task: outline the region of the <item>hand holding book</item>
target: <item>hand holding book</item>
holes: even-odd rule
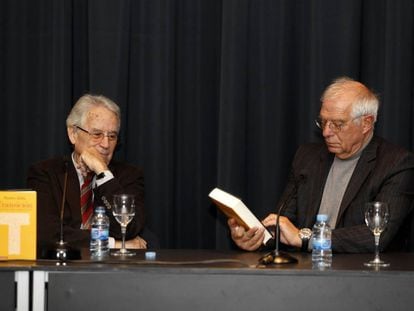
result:
[[[272,237],[272,235],[268,229],[264,227],[264,226],[250,210],[240,199],[218,188],[214,188],[210,193],[209,196],[216,205],[228,218],[233,218],[241,226],[248,230],[252,228],[263,228],[264,234],[263,244],[266,244]]]

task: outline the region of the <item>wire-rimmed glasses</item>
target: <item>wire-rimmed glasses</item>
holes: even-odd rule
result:
[[[74,127],[86,133],[90,136],[93,141],[98,142],[102,141],[104,137],[108,137],[109,142],[113,142],[117,141],[118,137],[118,133],[116,132],[108,132],[106,133],[102,131],[89,131],[77,125],[74,125]]]
[[[335,133],[337,133],[341,131],[347,124],[355,120],[364,116],[366,115],[362,115],[351,119],[347,121],[339,120],[329,120],[323,119],[319,117],[315,119],[315,123],[318,128],[323,131],[327,125],[329,129]]]

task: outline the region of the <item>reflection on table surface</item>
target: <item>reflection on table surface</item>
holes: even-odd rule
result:
[[[82,258],[79,260],[74,260],[63,263],[52,260],[38,260],[34,261],[16,260],[9,261],[5,260],[0,261],[0,269],[25,269],[29,270],[48,269],[52,270],[67,269],[101,269],[104,267],[109,270],[112,269],[133,269],[145,267],[157,267],[206,268],[254,270],[293,271],[312,272],[311,254],[292,252],[291,255],[298,259],[298,263],[294,264],[274,265],[263,266],[258,264],[259,260],[266,252],[259,252],[229,251],[209,250],[171,249],[145,250],[137,250],[136,256],[129,256],[125,258],[109,255],[99,258],[92,258],[88,249],[81,249]],[[371,253],[364,254],[333,254],[332,266],[328,271],[374,271],[374,268],[365,267],[363,263],[372,257]],[[384,272],[401,271],[414,271],[414,253],[382,253],[382,258],[391,263],[390,267],[377,269]]]

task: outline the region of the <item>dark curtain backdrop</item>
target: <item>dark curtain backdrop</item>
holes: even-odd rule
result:
[[[300,143],[321,139],[313,121],[319,110],[321,91],[336,77],[346,75],[364,82],[380,95],[382,104],[376,131],[386,138],[411,150],[414,146],[414,97],[414,0],[285,0],[38,0],[0,0],[0,92],[2,145],[0,155],[0,188],[24,188],[27,167],[33,162],[71,151],[66,137],[65,118],[73,103],[85,92],[104,94],[119,103],[123,111],[121,141],[116,157],[144,167],[146,177],[146,208],[150,227],[160,238],[163,248],[214,248],[223,249],[231,247],[225,221],[208,199],[209,190],[218,186],[242,198],[260,218],[273,211],[284,187],[292,156]]]

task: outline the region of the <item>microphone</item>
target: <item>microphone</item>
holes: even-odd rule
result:
[[[68,160],[66,157],[64,160],[65,169],[63,191],[61,204],[60,211],[60,240],[56,244],[55,248],[47,250],[47,259],[53,259],[61,261],[59,262],[63,262],[69,259],[79,259],[81,258],[80,254],[80,250],[79,250],[68,245],[68,243],[64,241],[64,237],[63,222],[65,206],[67,188],[68,170]]]
[[[305,174],[300,174],[298,180],[294,184],[293,188],[286,197],[286,198],[282,203],[279,208],[277,214],[275,230],[275,249],[271,252],[266,254],[259,259],[259,263],[264,265],[275,264],[281,264],[296,263],[299,261],[292,256],[286,253],[279,250],[280,236],[280,226],[279,217],[284,211],[287,205],[296,193],[299,186],[306,178]]]

